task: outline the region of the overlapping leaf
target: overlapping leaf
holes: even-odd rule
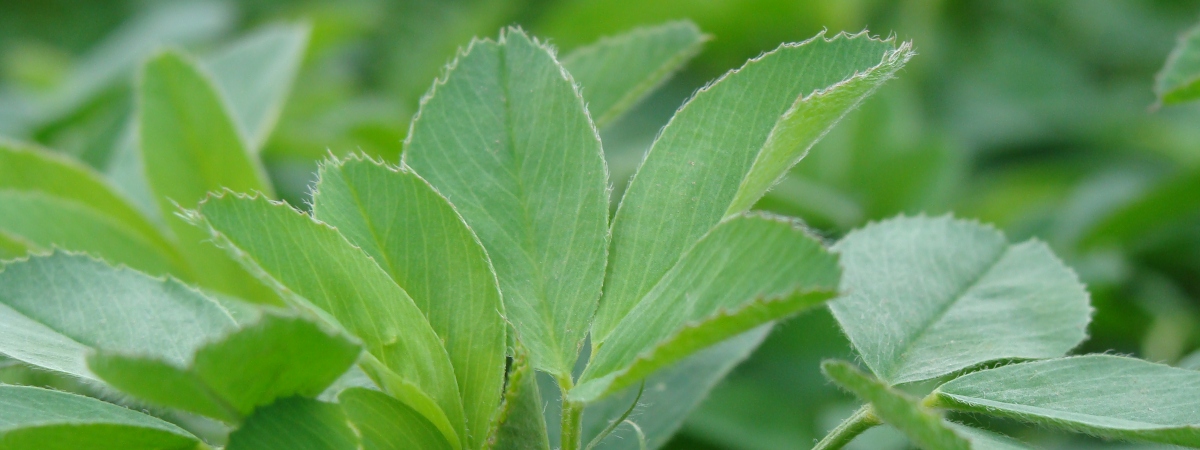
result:
[[[1157,77],[1155,88],[1160,103],[1169,104],[1180,103],[1200,98],[1200,23],[1181,36],[1176,46],[1172,51],[1165,65]]]
[[[277,121],[302,61],[310,30],[307,25],[277,25],[266,27],[242,38],[206,60],[206,65],[211,71],[217,84],[227,99],[233,116],[246,133],[250,151],[255,152],[261,149]]]
[[[272,202],[262,197],[223,195],[205,200],[198,209],[187,213],[188,219],[206,231],[211,239],[271,286],[294,306],[310,311],[343,328],[361,340],[378,365],[368,361],[364,368],[377,384],[425,416],[457,446],[459,436],[465,435],[465,421],[454,370],[440,339],[409,295],[368,255],[345,239],[337,230],[281,203]]]
[[[192,435],[177,426],[147,415],[94,399],[73,394],[38,388],[0,385],[0,447],[9,450],[96,450],[116,448],[131,450],[192,450],[209,448]]]
[[[352,388],[344,391],[338,396],[338,402],[342,407],[348,419],[361,436],[362,450],[402,450],[411,449],[434,450],[451,450],[452,448],[438,429],[420,414],[403,403],[379,391],[361,388]]]
[[[482,245],[445,198],[410,170],[388,167],[384,164],[353,157],[344,161],[335,161],[322,165],[313,197],[313,212],[315,217],[337,228],[348,240],[371,256],[408,294],[424,313],[433,329],[443,341],[455,371],[466,415],[470,442],[482,442],[499,403],[504,380],[507,325],[502,315],[504,309],[494,273]]]
[[[608,340],[594,352],[588,366],[571,395],[575,400],[587,401],[624,387],[702,348],[818,303],[834,296],[840,273],[836,256],[829,253],[799,225],[785,219],[755,215],[741,215],[721,223],[689,250],[616,328]]]
[[[351,426],[343,409],[338,405],[305,398],[295,398],[283,399],[256,411],[241,427],[230,434],[226,450],[360,450],[358,435]]]
[[[82,255],[56,253],[6,264],[0,274],[0,353],[39,367],[90,379],[97,379],[86,366],[85,357],[90,351],[99,350],[151,356],[173,364],[184,365],[204,342],[222,337],[236,327],[233,319],[216,303],[176,281],[156,279],[129,269],[119,269]]]
[[[436,82],[414,121],[403,153],[403,161],[445,195],[479,237],[495,268],[504,297],[506,313],[531,353],[534,366],[563,378],[569,375],[599,297],[604,270],[607,229],[607,176],[598,136],[571,78],[555,59],[551,51],[516,29],[509,29],[496,41],[476,41],[452,63],[445,78]]]
[[[1091,312],[1087,293],[1072,271],[1061,263],[1044,244],[1034,241],[1009,246],[1001,232],[975,223],[949,218],[903,217],[868,226],[848,235],[833,248],[841,257],[845,270],[841,286],[846,295],[830,304],[832,311],[868,367],[883,380],[895,384],[932,378],[988,361],[1003,359],[1060,357],[1084,339]]]
[[[1107,355],[1085,356],[1018,364],[972,373],[946,383],[935,391],[939,403],[951,408],[1016,418],[1027,421],[1115,439],[1141,440],[1188,446],[1200,446],[1200,411],[1195,406],[1200,403],[1200,372],[1166,366],[1136,359]]]
[[[255,410],[280,398],[295,396],[315,397],[338,378],[357,360],[360,350],[357,345],[322,329],[316,324],[300,318],[266,314],[257,321],[217,341],[209,343],[198,349],[186,367],[149,356],[131,355],[103,350],[88,357],[88,368],[107,384],[145,401],[193,412],[236,424]]]
[[[501,409],[488,433],[487,446],[488,450],[503,450],[550,449],[548,438],[546,422],[543,418],[543,402],[536,378],[536,374],[530,362],[528,353],[518,344],[505,389],[503,402]]]
[[[188,272],[172,244],[143,215],[96,173],[77,162],[43,149],[0,140],[0,231],[10,236],[9,242],[21,242],[41,248],[55,247],[70,250],[87,252],[152,273],[175,273],[186,276]]]
[[[799,44],[786,44],[749,62],[700,91],[679,110],[659,136],[627,190],[613,222],[609,264],[604,289],[604,296],[592,327],[593,346],[606,342],[615,328],[674,265],[687,248],[723,219],[746,210],[816,142],[829,128],[904,65],[912,54],[909,45],[874,39],[864,35],[839,35],[830,40],[820,36]]]
[[[699,51],[706,38],[692,22],[682,21],[650,27],[639,28],[614,36],[602,39],[595,43],[572,51],[562,59],[562,64],[582,87],[582,92],[588,103],[588,110],[599,128],[612,122],[635,105],[678,70]]]
[[[198,68],[196,63],[180,53],[167,51],[152,57],[144,66],[139,85],[138,106],[138,143],[148,182],[160,210],[168,214],[177,210],[178,206],[191,207],[212,191],[227,188],[240,192],[271,192],[261,167],[250,155],[243,133],[231,115],[231,111],[210,77]],[[278,298],[221,251],[205,241],[207,235],[171,214],[167,220],[185,256],[197,273],[198,282],[205,286],[255,302],[278,302]]]

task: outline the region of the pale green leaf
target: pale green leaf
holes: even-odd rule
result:
[[[40,388],[0,385],[0,448],[7,450],[102,450],[114,449],[131,450],[194,450],[207,448],[192,435],[174,425],[153,417],[92,398]]]
[[[197,413],[231,423],[240,421],[258,407],[269,404],[280,398],[295,396],[315,397],[354,364],[360,352],[358,345],[322,329],[318,324],[299,318],[264,313],[258,321],[216,341],[199,348],[185,367],[149,356],[131,355],[110,351],[101,351],[88,357],[88,368],[109,385],[144,401]]]
[[[640,450],[639,434],[644,437],[648,449],[663,447],[681,426],[691,411],[705,399],[711,389],[752,352],[771,331],[771,325],[766,325],[694,353],[683,360],[657,372],[645,379],[645,389],[629,421],[635,425],[622,424],[596,446],[596,450]],[[589,442],[627,409],[634,400],[639,386],[631,387],[586,406],[584,417],[584,441]]]
[[[1001,232],[985,225],[947,217],[901,217],[870,225],[847,235],[833,249],[840,254],[844,270],[841,287],[847,294],[829,306],[865,363],[875,374],[892,385],[937,377],[985,362],[1004,359],[1036,359],[1062,356],[1085,338],[1090,315],[1089,296],[1072,270],[1065,266],[1046,245],[1036,240],[1010,246]]]
[[[426,416],[457,445],[457,437],[465,433],[465,422],[454,371],[441,341],[407,293],[363,251],[355,247],[335,229],[283,203],[277,203],[260,196],[251,198],[230,194],[210,198],[201,203],[198,209],[187,213],[189,220],[205,229],[210,238],[274,288],[294,306],[316,313],[362,340],[365,348],[383,368],[371,367],[367,372],[377,384]]]
[[[1200,23],[1180,36],[1178,43],[1169,56],[1165,65],[1156,78],[1155,91],[1160,103],[1169,104],[1180,103],[1200,98]]]
[[[189,273],[173,246],[156,227],[97,173],[73,160],[41,148],[0,140],[0,231],[40,248],[56,247],[68,250],[83,251],[156,274],[173,273],[187,278]]]
[[[321,166],[313,197],[313,213],[316,218],[338,229],[348,240],[371,256],[407,293],[424,313],[433,329],[443,341],[455,371],[471,435],[467,442],[482,443],[500,400],[504,381],[507,325],[502,315],[504,309],[494,273],[482,245],[445,198],[412,171],[352,156],[349,160],[329,162]]]
[[[227,450],[359,450],[359,439],[340,405],[303,398],[294,397],[280,400],[266,407],[257,409],[239,429],[230,434]]]
[[[173,280],[156,279],[129,269],[112,267],[83,255],[56,253],[6,264],[0,272],[0,353],[35,366],[90,379],[97,379],[86,367],[85,356],[94,349],[144,355],[152,355],[175,364],[185,364],[196,349],[207,341],[222,336],[235,328],[235,323],[221,307],[198,292]]]
[[[918,400],[891,387],[881,381],[863,373],[851,364],[843,361],[825,361],[821,366],[823,373],[836,383],[871,404],[870,411],[880,419],[902,431],[916,445],[925,450],[968,450],[972,448],[970,441],[950,428],[945,420],[934,411],[920,405]]]
[[[988,431],[951,422],[946,422],[945,425],[952,429],[960,436],[969,441],[973,450],[1032,450],[1033,447],[1009,437]]]
[[[581,86],[590,113],[598,127],[602,127],[614,121],[668,79],[688,61],[698,53],[707,37],[690,21],[678,21],[650,27],[637,28],[619,35],[604,38],[593,44],[573,50],[563,58],[562,64]]]
[[[835,292],[840,272],[836,256],[830,253],[800,225],[787,219],[758,215],[739,215],[723,222],[696,243],[616,328],[608,340],[595,351],[575,390],[570,395],[577,400],[588,401],[625,386],[700,349],[768,322],[791,314],[832,297]]]
[[[898,70],[912,55],[909,45],[874,39],[863,34],[852,36],[842,34],[830,40],[820,35],[801,44],[786,44],[747,63],[696,93],[676,114],[655,141],[624,196],[613,221],[609,263],[602,300],[592,328],[593,345],[603,344],[620,322],[660,280],[693,243],[723,219],[746,210],[834,124]]]
[[[558,65],[552,52],[517,29],[509,29],[496,41],[476,41],[452,63],[447,74],[426,97],[413,123],[403,155],[404,161],[447,197],[480,239],[496,269],[508,316],[530,352],[534,366],[562,378],[569,375],[599,298],[605,263],[608,206],[606,173],[599,138],[570,76]]]
[[[311,28],[306,25],[275,25],[266,27],[240,39],[205,60],[207,65],[228,102],[233,115],[247,135],[251,152],[257,152],[267,140],[281,112],[304,55]]]
[[[542,413],[544,406],[536,378],[536,374],[529,360],[529,353],[518,343],[505,389],[501,409],[488,433],[486,448],[490,450],[514,450],[537,449],[549,450],[550,446],[547,434],[547,426]]]
[[[417,412],[394,398],[375,390],[360,388],[351,388],[344,391],[338,396],[338,400],[350,421],[359,432],[364,450],[406,450],[410,449],[433,450],[451,450],[452,448],[436,427]]]
[[[210,76],[200,70],[197,64],[178,52],[166,51],[151,58],[143,68],[138,92],[138,144],[149,184],[161,211],[168,214],[178,210],[178,206],[192,207],[209,192],[225,188],[240,192],[270,192],[264,173],[247,150],[246,142]],[[278,298],[222,252],[209,243],[205,234],[171,214],[167,221],[178,240],[184,255],[196,271],[198,284],[255,302],[278,303]]]
[[[1200,372],[1166,366],[1136,359],[1107,355],[1085,356],[1018,364],[971,373],[944,384],[935,391],[940,405],[955,409],[1009,417],[1031,422],[1115,439],[1140,440],[1200,447]]]

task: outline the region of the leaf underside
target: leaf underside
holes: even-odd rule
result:
[[[100,450],[116,448],[131,450],[194,450],[200,445],[199,440],[177,426],[147,415],[98,400],[73,394],[32,387],[0,385],[0,448],[15,450]]]

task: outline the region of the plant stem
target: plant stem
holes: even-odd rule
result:
[[[812,450],[834,450],[842,448],[860,434],[873,427],[882,423],[873,413],[869,403],[864,405],[852,415],[846,419],[820,441],[816,445]]]
[[[560,450],[580,450],[582,443],[582,419],[584,404],[580,402],[568,401],[568,393],[574,385],[569,376],[564,379],[559,379],[559,385],[562,392],[561,443]]]

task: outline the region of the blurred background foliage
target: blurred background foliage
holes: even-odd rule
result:
[[[129,129],[135,68],[148,53],[164,45],[182,46],[202,56],[248,31],[276,22],[310,24],[310,43],[278,125],[265,144],[262,156],[282,198],[303,206],[317,158],[360,151],[395,161],[418,101],[456,49],[474,36],[494,36],[502,25],[519,24],[565,51],[635,26],[687,18],[713,37],[682,73],[602,134],[618,195],[664,121],[688,96],[709,80],[780,43],[806,39],[821,31],[862,31],[914,41],[919,54],[901,74],[831,132],[758,206],[803,218],[831,240],[864,223],[900,213],[953,214],[998,224],[1015,240],[1037,238],[1049,242],[1088,283],[1096,310],[1090,339],[1079,351],[1132,354],[1155,361],[1199,367],[1200,357],[1191,354],[1200,344],[1200,104],[1154,108],[1153,79],[1179,34],[1200,19],[1200,1],[1066,0],[1056,1],[818,0],[362,0],[221,2],[0,0],[0,136],[36,142],[76,157],[123,183],[115,159]],[[851,358],[848,343],[823,309],[786,322],[692,414],[672,446],[682,448],[745,449],[807,448],[856,406],[821,377],[817,363],[827,357]],[[988,423],[1044,448],[1116,448],[1042,430],[1023,430],[1006,423]],[[903,449],[905,439],[881,428],[862,437],[854,444],[860,449]]]

